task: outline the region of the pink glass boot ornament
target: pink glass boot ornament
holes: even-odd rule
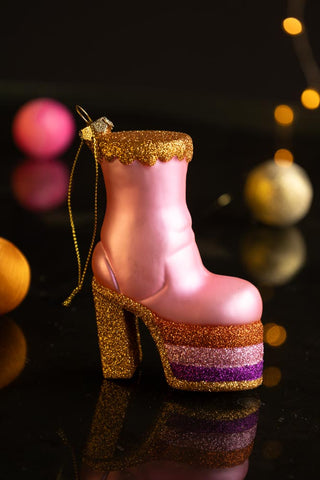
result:
[[[104,117],[94,122],[83,114],[88,126],[79,132],[82,139],[93,151],[97,163],[101,165],[106,188],[107,206],[99,243],[95,246],[92,258],[93,278],[93,289],[103,373],[105,378],[132,378],[141,358],[138,318],[142,320],[150,332],[159,352],[167,383],[176,389],[210,391],[228,391],[252,389],[262,384],[263,352],[262,300],[255,286],[243,279],[210,273],[203,265],[196,243],[186,202],[186,178],[188,165],[193,153],[192,139],[185,133],[165,131],[126,131],[112,132],[112,123]],[[79,284],[70,298],[82,287],[79,275]]]

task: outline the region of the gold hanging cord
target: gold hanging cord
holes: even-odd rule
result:
[[[76,294],[80,291],[83,286],[84,280],[86,274],[93,249],[97,230],[98,210],[98,178],[99,170],[97,148],[97,143],[94,128],[91,126],[92,120],[86,111],[80,106],[76,104],[76,110],[77,112],[91,130],[93,142],[93,149],[95,165],[95,177],[94,200],[94,225],[92,237],[87,257],[82,272],[80,253],[77,239],[75,226],[72,212],[71,201],[72,185],[75,169],[79,156],[82,147],[84,142],[82,138],[73,163],[70,175],[67,199],[68,209],[70,222],[75,250],[78,266],[78,283],[67,299],[63,302],[63,306],[69,306]]]

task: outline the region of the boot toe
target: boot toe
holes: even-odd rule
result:
[[[242,324],[255,322],[261,319],[262,311],[262,301],[261,296],[257,288],[249,282],[245,280],[234,278],[234,285],[224,303],[223,314],[225,324]]]

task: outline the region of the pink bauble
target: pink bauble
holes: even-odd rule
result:
[[[41,162],[34,160],[27,160],[16,167],[13,172],[12,177],[12,191],[17,201],[25,208],[32,211],[38,212],[50,210],[62,204],[66,199],[68,187],[69,172],[67,166],[59,160],[51,159],[45,162]]]
[[[73,117],[68,109],[61,103],[55,100],[48,98],[39,98],[30,101],[23,105],[18,111],[14,117],[12,131],[14,141],[19,149],[28,155],[39,158],[43,160],[60,154],[68,148],[74,138],[75,130],[75,123]]]

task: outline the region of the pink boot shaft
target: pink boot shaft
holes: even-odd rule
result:
[[[249,323],[261,319],[262,305],[260,294],[252,284],[242,279],[212,274],[203,266],[191,226],[191,218],[187,208],[185,187],[188,163],[174,158],[166,163],[158,161],[153,167],[142,165],[138,160],[127,166],[118,161],[101,163],[107,192],[107,208],[101,232],[101,245],[97,247],[93,257],[92,266],[95,277],[102,285],[118,291],[142,303],[162,317],[186,323],[225,325]],[[106,258],[109,262],[109,268],[106,268]]]

